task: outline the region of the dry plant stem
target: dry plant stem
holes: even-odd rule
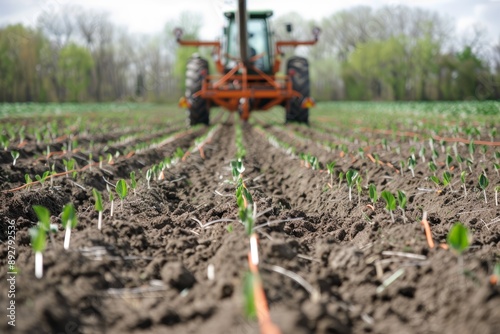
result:
[[[270,265],[272,266],[266,266],[266,268],[286,276],[292,279],[300,285],[310,294],[312,303],[313,302],[318,302],[320,298],[320,292],[316,289],[308,282],[296,273],[275,265]]]
[[[426,256],[417,254],[402,252],[388,251],[384,251],[383,250],[382,255],[387,256],[393,256],[404,257],[412,259],[421,260],[426,260],[427,258]]]
[[[430,228],[430,226],[427,220],[427,213],[428,212],[424,211],[422,220],[421,224],[423,225],[425,232],[428,244],[430,248],[434,248],[435,245],[433,240]]]

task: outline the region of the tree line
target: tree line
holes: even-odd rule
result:
[[[273,29],[278,39],[310,39],[312,26],[318,26],[323,30],[318,43],[315,47],[285,50],[288,56],[295,53],[307,56],[310,62],[312,93],[318,100],[430,100],[500,99],[500,39],[496,45],[490,45],[485,31],[477,27],[464,36],[457,36],[451,20],[436,13],[417,8],[397,5],[374,9],[362,6],[334,13],[320,21],[306,20],[296,12],[273,19]],[[177,20],[167,23],[163,31],[153,35],[136,35],[112,23],[107,14],[72,6],[63,6],[59,11],[44,11],[38,16],[36,27],[29,27],[18,24],[0,28],[0,102],[42,102],[138,100],[143,101],[176,101],[183,91],[185,64],[191,53],[198,52],[210,58],[211,50],[177,47],[172,31],[175,26],[183,27],[185,38],[197,38],[202,28],[202,18],[200,14],[188,12],[180,13]],[[286,23],[292,23],[294,28],[291,34],[285,30]]]

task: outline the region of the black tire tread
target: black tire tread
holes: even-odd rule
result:
[[[309,67],[307,59],[298,56],[294,56],[289,59],[287,63],[287,73],[293,70],[295,74],[291,77],[292,83],[292,88],[303,96],[299,98],[292,98],[287,105],[286,116],[286,122],[296,122],[309,124],[309,108],[301,108],[303,99],[310,96],[310,90]]]
[[[188,110],[188,125],[192,126],[198,124],[209,124],[209,107],[207,101],[200,97],[193,97],[193,94],[201,90],[204,74],[208,75],[208,61],[198,56],[193,56],[188,60],[186,68],[186,79],[185,83],[186,87],[185,96],[192,106]]]

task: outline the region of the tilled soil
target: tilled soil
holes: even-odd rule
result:
[[[2,240],[7,240],[7,225],[13,221],[16,227],[16,328],[8,326],[4,317],[0,330],[27,333],[258,333],[258,323],[244,318],[242,282],[247,268],[248,241],[242,225],[236,221],[238,211],[229,166],[236,153],[234,123],[226,121],[203,150],[205,160],[196,152],[167,170],[164,181],[153,181],[149,190],[144,175],[147,168],[173,153],[179,147],[186,149],[208,129],[189,131],[166,145],[128,157],[118,158],[112,165],[85,171],[74,181],[69,177],[58,177],[53,184],[0,193]],[[273,320],[284,333],[500,333],[500,288],[488,283],[493,266],[500,256],[500,223],[494,223],[500,212],[493,202],[492,191],[488,204],[483,201],[483,193],[474,187],[475,174],[471,178],[468,197],[464,197],[456,178],[453,190],[447,188],[440,192],[418,190],[432,188],[423,165],[415,170],[416,178],[396,172],[397,168],[374,163],[365,157],[330,152],[319,143],[324,140],[337,141],[339,134],[321,133],[303,126],[265,126],[264,130],[304,152],[316,155],[321,162],[337,161],[336,170],[358,169],[367,183],[392,191],[405,190],[409,199],[405,223],[398,209],[393,221],[380,199],[371,210],[366,188],[359,199],[355,189],[350,202],[345,181],[338,186],[338,178],[329,187],[330,177],[326,172],[305,168],[297,157],[271,145],[260,130],[247,123],[243,128],[246,152],[244,177],[260,213],[257,225],[272,221],[281,221],[260,229],[260,269]],[[62,226],[44,252],[44,278],[34,278],[34,259],[28,231],[37,221],[31,205],[44,205],[53,213],[52,222],[60,225],[60,210],[68,202],[74,203],[78,211],[79,224],[72,234],[70,251],[64,251]],[[29,158],[32,151],[42,149],[27,145],[18,164],[12,166],[10,156],[1,152],[2,191],[23,185],[25,173],[41,173],[51,162],[63,169],[60,159]],[[106,180],[114,183],[140,169],[138,188],[122,202],[115,201],[114,215],[110,218],[110,202],[105,200],[103,228],[98,230],[92,188],[106,192]],[[456,221],[462,221],[473,233],[472,247],[463,254],[463,268],[454,252],[438,247],[429,249],[420,221],[423,211],[427,211],[436,244],[446,243],[446,234]],[[312,300],[310,293],[290,277],[277,273],[274,265],[299,275],[320,293],[319,301]],[[395,153],[373,146],[364,153],[378,152],[381,161],[393,161]],[[381,292],[376,290],[386,279],[400,269],[405,271]],[[7,267],[8,245],[4,241],[0,246],[2,269]],[[490,184],[500,184],[500,179],[489,168]],[[212,280],[206,277],[209,265],[216,274]],[[7,294],[2,292],[1,305],[6,306]],[[2,291],[6,281],[4,269],[1,274]],[[401,143],[401,151],[408,152],[408,143]],[[223,219],[206,227],[201,225]]]

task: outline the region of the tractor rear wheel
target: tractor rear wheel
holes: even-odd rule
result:
[[[291,76],[292,86],[293,89],[302,95],[301,97],[294,97],[286,104],[286,123],[290,122],[309,123],[309,109],[301,107],[303,100],[310,96],[310,90],[309,67],[307,59],[302,57],[294,56],[287,61],[287,73]]]
[[[188,125],[192,126],[198,124],[209,124],[209,106],[206,100],[200,97],[193,97],[194,94],[201,90],[203,80],[208,74],[208,61],[196,55],[194,55],[187,61],[186,79],[185,83],[186,87],[185,96],[191,105],[188,110]]]

